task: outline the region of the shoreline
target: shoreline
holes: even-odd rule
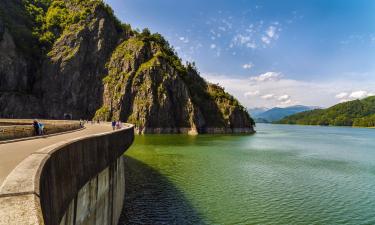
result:
[[[326,125],[328,126],[322,125],[318,125],[302,124],[294,124],[278,123],[257,123],[260,124],[264,124],[279,125],[283,125],[300,126],[305,126],[322,127],[333,127],[350,128],[360,128],[375,129],[375,127],[368,127],[352,126],[340,126]]]

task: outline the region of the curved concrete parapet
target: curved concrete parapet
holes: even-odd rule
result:
[[[27,119],[0,119],[0,141],[5,140],[9,140],[19,138],[30,137],[35,135],[33,125],[32,127],[33,120]],[[61,120],[39,120],[39,122],[43,123],[45,127],[45,134],[53,134],[68,131],[75,130],[81,128],[79,121]]]
[[[0,188],[0,225],[15,225],[38,224],[54,225],[103,224],[111,224],[116,225],[122,208],[125,185],[124,180],[124,170],[123,153],[132,143],[134,139],[134,127],[130,125],[126,128],[115,131],[81,137],[57,143],[42,149],[32,154],[19,164],[6,179]]]

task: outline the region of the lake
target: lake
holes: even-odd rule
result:
[[[259,124],[255,135],[248,136],[236,135],[202,135],[198,136],[176,135],[153,135],[137,136],[134,145],[126,152],[126,194],[122,220],[129,224],[375,224],[375,129]]]

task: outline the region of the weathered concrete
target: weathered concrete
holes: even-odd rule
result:
[[[104,224],[116,224],[120,215],[125,187],[124,178],[124,165],[122,154],[133,143],[134,135],[133,125],[125,129],[80,137],[57,143],[51,146],[43,148],[32,154],[16,167],[3,183],[0,189],[0,225],[6,225],[41,224],[53,225]]]
[[[33,125],[32,127],[33,120],[27,119],[19,119],[15,120],[9,119],[0,119],[0,140],[6,140],[26,137],[30,137],[35,135]],[[79,129],[80,127],[79,121],[68,121],[46,120],[39,120],[39,122],[43,123],[45,127],[44,130],[44,134],[52,134]]]
[[[79,191],[77,195],[69,205],[59,225],[73,225],[77,224],[98,225],[106,224],[111,225],[117,225],[121,211],[123,202],[123,198],[120,197],[125,195],[124,158],[120,156],[114,164],[104,170],[84,185]]]

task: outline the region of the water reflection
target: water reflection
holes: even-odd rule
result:
[[[198,213],[185,197],[183,193],[170,181],[160,173],[149,166],[131,157],[127,156],[125,158],[125,164],[126,188],[124,208],[120,220],[119,225],[130,224],[151,224],[155,225],[160,224],[177,224],[181,225],[188,224],[206,224]]]

